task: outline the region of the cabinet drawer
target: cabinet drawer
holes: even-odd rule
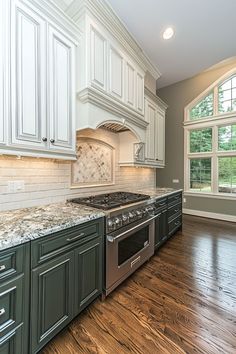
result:
[[[168,223],[168,235],[170,235],[180,227],[182,223],[182,215],[180,215],[180,216],[176,218],[172,221]]]
[[[175,218],[180,214],[181,214],[182,210],[182,203],[178,203],[180,204],[177,204],[168,209],[168,220]]]
[[[156,210],[164,208],[167,206],[167,198],[165,198],[163,199],[157,200],[155,203]]]
[[[21,246],[12,248],[5,250],[1,251],[0,258],[0,282],[6,280],[10,277],[14,276],[22,272],[23,272],[23,268],[24,250],[25,248],[22,244]]]
[[[23,321],[23,284],[24,276],[20,274],[16,279],[6,282],[0,286],[0,339],[17,326]]]
[[[96,237],[103,234],[104,230],[103,219],[98,219],[98,220],[90,222],[76,226],[54,233],[49,236],[41,238],[32,242],[31,247],[32,256],[31,260],[32,264],[30,264],[34,267],[72,248],[87,241],[91,238]]]
[[[23,348],[23,325],[21,325],[16,328],[8,333],[4,337],[0,339],[0,354],[25,354],[25,352]]]
[[[180,193],[177,193],[168,197],[168,204],[171,205],[177,204],[182,202],[182,192],[178,192]]]

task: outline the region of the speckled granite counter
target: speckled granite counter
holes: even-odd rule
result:
[[[164,197],[165,197],[174,193],[180,192],[184,191],[182,189],[164,188],[158,188],[158,187],[156,188],[142,189],[136,190],[136,193],[141,193],[145,194],[150,195],[151,198],[158,199]]]
[[[88,207],[69,203],[56,203],[56,204],[8,211],[0,213],[0,250],[15,246],[46,235],[83,223],[87,221],[99,218],[105,216],[102,212]]]

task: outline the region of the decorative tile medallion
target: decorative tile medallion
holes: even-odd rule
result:
[[[114,151],[113,147],[107,144],[102,141],[90,138],[78,138],[77,143],[77,161],[72,163],[71,183],[72,187],[79,187],[96,186],[110,184],[114,184]]]

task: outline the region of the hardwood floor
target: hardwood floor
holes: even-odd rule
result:
[[[155,256],[117,289],[103,302],[98,300],[86,310],[65,330],[46,346],[41,353],[46,354],[103,353],[113,354],[132,353],[146,354],[163,353],[177,354],[182,353],[218,353],[231,354],[236,353],[236,224],[190,216],[184,216],[184,222],[183,231],[178,233],[165,245],[158,252]]]

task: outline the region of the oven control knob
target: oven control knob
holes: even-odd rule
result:
[[[116,227],[118,227],[122,226],[122,219],[120,217],[116,217],[115,219],[115,223]]]
[[[142,211],[141,210],[137,210],[136,213],[137,217],[140,218],[142,217]]]
[[[113,219],[108,219],[107,223],[108,229],[109,230],[111,231],[115,229],[115,223]]]
[[[124,224],[128,222],[128,214],[123,214],[122,216],[122,220]]]
[[[134,219],[135,215],[134,212],[129,212],[128,216],[129,214],[129,218],[130,220]]]

